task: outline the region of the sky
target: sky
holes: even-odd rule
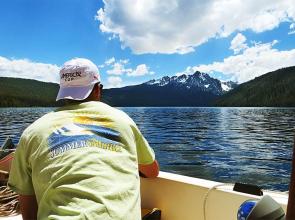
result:
[[[193,0],[41,0],[0,0],[0,76],[34,79],[47,82],[59,82],[59,70],[66,60],[78,57],[90,59],[98,66],[102,82],[106,88],[120,87],[137,84],[167,76],[187,74],[192,74],[196,71],[204,72],[215,78],[225,81],[230,80],[243,83],[263,74],[281,68],[295,65],[295,0]]]

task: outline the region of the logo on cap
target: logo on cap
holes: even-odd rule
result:
[[[82,77],[81,74],[83,73],[79,72],[70,72],[68,73],[64,73],[62,74],[61,79],[63,79],[65,81],[71,81],[75,79],[77,77]],[[93,77],[96,78],[97,80],[97,77]]]

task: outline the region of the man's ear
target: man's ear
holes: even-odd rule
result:
[[[94,95],[96,100],[99,101],[101,100],[101,90],[99,84],[95,84],[94,91]]]

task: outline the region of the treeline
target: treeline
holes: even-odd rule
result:
[[[287,67],[266,74],[256,78],[248,82],[242,84],[233,90],[227,93],[221,97],[216,101],[216,106],[227,106],[252,107],[256,106],[263,107],[295,107],[295,67]]]
[[[222,96],[215,96],[199,91],[194,91],[188,92],[172,87],[155,87],[142,84],[120,88],[106,89],[103,93],[103,101],[113,106],[212,106],[212,102],[216,106],[259,107],[295,107],[295,67],[288,67],[271,72],[256,78],[248,82],[242,84]],[[34,80],[13,78],[0,77],[0,107],[33,107],[38,106],[42,107],[57,106],[62,104],[55,101],[59,86],[59,84],[42,82]]]
[[[42,82],[34,80],[14,78],[0,77],[0,107],[33,107],[38,106],[42,107],[57,106],[55,101],[59,86],[58,84]]]
[[[102,97],[102,101],[113,106],[117,106],[121,107],[126,106],[199,106],[207,106],[215,100],[217,96],[206,92],[195,90],[185,90],[170,86],[171,87],[164,87],[152,86],[141,84],[142,85],[129,86],[122,88],[104,89]],[[44,107],[48,107],[62,105],[62,102],[57,102],[55,101],[59,86],[58,84],[42,82],[28,79],[8,78],[0,77],[0,107],[33,107],[37,106]]]
[[[104,91],[103,95],[103,99],[105,102],[114,106],[127,107],[151,107],[163,107],[172,106],[176,107],[187,106],[211,106],[218,96],[212,93],[194,89],[189,90],[184,88],[180,88],[172,85],[168,86],[157,86],[142,84],[139,85],[129,86],[122,88],[115,88]]]

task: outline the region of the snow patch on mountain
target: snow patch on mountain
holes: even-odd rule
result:
[[[222,90],[226,92],[232,89],[226,84],[222,82],[221,84]]]
[[[166,76],[156,80],[154,79],[149,81],[145,83],[144,84],[152,86],[171,86],[176,87],[180,89],[195,89],[197,90],[210,92],[216,95],[221,95],[226,92],[236,87],[238,83],[230,82],[232,81],[222,82],[217,79],[210,77],[208,74],[197,71],[194,74],[190,75],[185,75],[185,74],[178,76],[171,76],[173,77]]]

